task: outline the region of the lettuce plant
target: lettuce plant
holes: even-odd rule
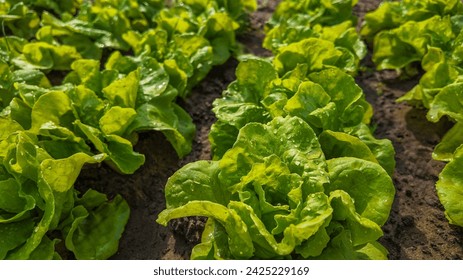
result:
[[[75,153],[70,156],[59,158],[52,157],[47,149],[46,140],[42,140],[34,134],[28,131],[24,131],[20,125],[12,120],[0,118],[0,126],[2,130],[0,141],[2,148],[0,156],[0,238],[0,259],[53,259],[60,258],[54,247],[58,240],[47,233],[54,231],[60,232],[66,243],[66,247],[75,254],[76,258],[87,259],[102,259],[107,258],[116,252],[118,247],[118,242],[129,216],[129,208],[126,202],[118,195],[111,202],[103,195],[91,189],[81,196],[73,187],[74,182],[78,176],[83,164],[96,164],[102,162],[105,158],[104,153],[91,156],[83,152]],[[54,149],[64,149],[63,145]]]
[[[144,156],[133,151],[133,145],[136,140],[136,133],[147,130],[158,130],[163,132],[181,157],[190,151],[195,128],[189,115],[173,102],[178,93],[169,83],[169,77],[165,70],[153,59],[147,58],[142,61],[123,64],[111,59],[112,64],[108,64],[106,70],[100,72],[98,60],[77,60],[72,65],[73,71],[65,78],[63,86],[46,88],[30,85],[16,84],[16,97],[12,98],[8,107],[4,109],[4,114],[15,120],[24,128],[48,140],[53,148],[57,140],[62,145],[68,147],[67,155],[82,151],[88,153],[95,151],[109,155],[105,161],[121,173],[130,174],[136,171],[144,162]],[[64,150],[58,150],[54,156],[61,156]],[[132,61],[126,58],[127,62]]]
[[[461,153],[463,129],[462,124],[462,111],[461,100],[463,65],[462,55],[463,25],[463,3],[457,0],[421,1],[404,0],[399,2],[385,2],[376,10],[366,15],[362,33],[368,40],[373,41],[374,50],[372,58],[378,69],[410,69],[414,64],[419,63],[424,71],[418,85],[398,100],[422,106],[428,109],[427,117],[430,122],[437,122],[444,116],[457,123],[447,133],[436,147],[433,153],[433,159],[449,162],[440,175],[436,187],[439,198],[445,209],[446,216],[452,224],[463,226],[461,199],[463,175],[457,170],[461,169]]]
[[[438,196],[445,209],[446,216],[450,223],[460,226],[463,226],[463,220],[461,202],[463,198],[463,176],[461,166],[463,165],[462,146],[461,144],[458,149],[453,153],[452,158],[439,175],[439,179],[436,184],[436,188]]]
[[[348,69],[354,74],[357,70],[360,61],[366,54],[366,46],[360,38],[355,28],[358,19],[352,13],[352,8],[357,1],[348,0],[338,1],[318,1],[308,0],[302,1],[286,0],[280,2],[266,26],[266,36],[263,43],[264,47],[270,50],[275,54],[279,54],[283,50],[285,46],[311,38],[317,38],[331,42],[344,57],[349,57],[354,61],[355,69]]]
[[[385,1],[375,10],[366,14],[365,19],[365,23],[362,27],[361,33],[367,40],[371,42],[377,34],[385,30],[392,30],[408,22],[418,22],[426,20],[438,15],[443,17],[449,15],[460,14],[463,10],[463,4],[458,0],[423,0],[421,1],[405,0],[399,1]]]
[[[450,0],[444,1],[407,1],[384,3],[376,10],[367,14],[365,18],[365,23],[361,30],[365,38],[373,42],[373,54],[372,58],[378,69],[409,69],[414,67],[414,63],[420,63],[426,73],[422,76],[418,85],[399,100],[406,101],[430,107],[435,95],[444,87],[456,81],[461,73],[461,39],[463,35],[461,31],[462,27],[463,4],[459,1]]]
[[[250,123],[241,128],[235,144],[218,161],[200,161],[189,164],[178,171],[170,178],[166,186],[167,209],[160,213],[157,221],[165,226],[170,219],[196,215],[209,217],[201,242],[193,250],[192,259],[304,258],[310,259],[386,259],[386,250],[376,241],[382,234],[381,227],[387,219],[395,193],[391,178],[380,165],[366,160],[349,157],[339,157],[326,160],[323,150],[315,133],[305,121],[298,117],[275,117],[268,124]]]
[[[361,154],[356,154],[357,150],[349,155],[358,156],[381,164],[389,174],[393,173],[395,164],[394,157],[394,150],[389,140],[379,140],[374,138],[368,127],[372,114],[371,105],[366,102],[363,92],[356,84],[353,78],[341,70],[331,66],[325,66],[322,71],[306,70],[311,66],[324,64],[315,51],[309,53],[314,57],[311,64],[298,64],[295,69],[287,73],[280,79],[277,70],[271,63],[260,59],[249,59],[240,63],[236,72],[237,80],[232,83],[224,93],[223,97],[214,101],[213,109],[218,119],[211,129],[210,135],[211,147],[215,159],[219,159],[234,143],[240,129],[249,122],[265,123],[276,117],[293,116],[299,117],[309,124],[318,135],[326,140],[322,146],[326,152],[330,150],[329,154],[340,152],[337,147],[350,145],[358,147],[362,146],[365,152]],[[280,60],[287,64],[288,60]]]
[[[463,175],[460,171],[463,164],[462,160],[463,140],[463,112],[461,104],[461,93],[463,89],[463,84],[460,82],[456,82],[443,88],[435,97],[428,112],[427,116],[429,120],[436,122],[441,118],[445,116],[456,122],[454,126],[445,134],[440,143],[436,146],[432,155],[434,159],[448,162],[447,164],[439,175],[439,179],[436,184],[436,188],[439,198],[445,209],[445,214],[451,224],[463,226],[463,222],[461,201],[463,190]]]

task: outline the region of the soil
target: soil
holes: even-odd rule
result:
[[[449,224],[444,215],[444,211],[437,197],[434,185],[444,164],[433,160],[431,156],[433,148],[452,125],[446,120],[434,125],[426,120],[426,111],[394,101],[414,86],[420,78],[403,79],[394,71],[375,71],[369,56],[363,62],[364,69],[356,79],[374,108],[373,123],[376,127],[375,134],[377,138],[387,138],[391,140],[396,150],[396,170],[393,178],[396,189],[396,197],[389,220],[383,228],[385,234],[379,241],[389,250],[389,259],[402,260],[434,260],[463,259],[463,229]],[[238,62],[232,58],[226,64],[215,68],[206,79],[195,88],[187,100],[178,102],[191,114],[197,127],[197,134],[193,144],[193,152],[181,160],[161,133],[154,132],[141,134],[135,149],[146,156],[146,164],[133,175],[119,175],[106,166],[96,169],[85,169],[76,183],[76,188],[83,191],[90,187],[112,196],[119,193],[127,200],[131,208],[131,215],[117,252],[111,259],[131,259],[135,260],[152,259],[188,259],[192,247],[199,242],[205,219],[197,217],[182,219],[171,223],[167,228],[155,223],[158,213],[165,208],[163,189],[168,178],[177,170],[186,163],[202,159],[210,159],[210,149],[208,139],[208,132],[215,118],[211,110],[213,100],[219,97],[228,84],[235,79],[234,72]],[[270,16],[278,1],[262,0],[258,11],[252,15],[247,32],[238,39],[244,46],[244,51],[263,56],[269,56],[269,52],[261,48],[261,43],[264,36],[263,29],[266,21]],[[361,20],[365,13],[376,8],[381,1],[360,0],[354,11]]]

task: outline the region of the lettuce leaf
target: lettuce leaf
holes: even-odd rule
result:
[[[375,37],[374,46],[374,52],[372,58],[374,62],[379,70],[386,69],[398,69],[403,68],[416,61],[421,61],[427,52],[429,46],[447,50],[450,43],[455,37],[452,28],[450,17],[433,16],[432,18],[418,22],[411,21],[406,23],[395,29],[381,32]]]
[[[452,160],[447,164],[439,175],[439,179],[436,184],[437,193],[439,198],[445,209],[445,214],[450,223],[459,226],[463,226],[463,219],[461,202],[463,197],[463,175],[461,169],[463,159],[462,146],[460,146],[455,153]]]
[[[453,159],[455,151],[463,144],[463,125],[461,122],[457,122],[444,136],[439,144],[437,144],[433,152],[433,159],[443,161],[450,161]]]
[[[129,207],[126,201],[118,194],[112,201],[108,201],[106,196],[93,190],[89,190],[81,198],[77,199],[76,203],[69,216],[62,224],[66,247],[73,252],[77,259],[106,259],[117,252],[119,241],[129,217]]]
[[[2,22],[2,26],[7,28],[13,35],[23,38],[28,39],[32,38],[39,27],[40,23],[40,17],[34,10],[29,8],[25,3],[16,1],[6,1],[6,3],[2,3],[0,10],[0,19]]]
[[[430,103],[430,108],[427,114],[428,121],[437,122],[445,115],[458,122],[463,122],[463,109],[462,105],[463,97],[461,93],[463,88],[463,83],[454,83],[447,86],[440,91],[435,97],[431,104]]]

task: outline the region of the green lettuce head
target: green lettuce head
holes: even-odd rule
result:
[[[326,160],[317,136],[307,123],[297,117],[276,117],[267,124],[249,123],[241,129],[233,147],[218,161],[200,161],[189,164],[178,171],[169,179],[166,188],[167,209],[160,213],[157,221],[165,226],[172,219],[188,216],[205,216],[209,218],[200,244],[195,247],[192,253],[192,259],[247,259],[251,258],[266,259],[298,258],[311,259],[355,259],[386,258],[387,251],[376,241],[382,234],[381,227],[387,220],[394,195],[392,180],[380,165],[366,160],[348,157],[342,157]]]

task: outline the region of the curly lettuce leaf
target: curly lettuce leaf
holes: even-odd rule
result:
[[[364,144],[366,144],[376,159],[379,164],[386,170],[388,174],[392,176],[394,172],[396,163],[395,160],[395,151],[391,140],[387,139],[376,139],[373,134],[370,128],[365,124],[360,124],[360,125],[343,129],[345,133],[358,137]]]
[[[121,236],[129,217],[129,207],[126,201],[119,195],[110,201],[102,194],[92,190],[88,190],[81,198],[77,199],[75,207],[72,210],[68,219],[71,224],[66,226],[67,221],[64,221],[62,226],[67,249],[73,252],[77,259],[106,259],[116,253],[118,249],[119,240]]]
[[[75,60],[83,58],[82,57],[75,47],[64,45],[54,45],[44,42],[32,42],[24,45],[22,49],[22,56],[16,58],[13,62],[21,68],[29,68],[45,70],[53,69],[54,70],[70,70],[72,64]]]
[[[418,22],[410,21],[393,30],[388,30],[381,32],[375,37],[374,46],[374,52],[372,58],[374,62],[379,70],[386,69],[399,69],[407,66],[416,61],[421,61],[428,51],[428,46],[444,49],[448,49],[449,42],[456,38],[453,32],[450,17],[444,17],[436,16],[426,20]]]
[[[380,225],[360,214],[356,208],[359,202],[354,202],[354,198],[349,195],[348,193],[341,190],[337,190],[330,193],[330,203],[333,208],[333,220],[337,221],[342,224],[345,228],[349,230],[351,235],[350,240],[353,247],[372,242],[376,240],[383,235]]]
[[[406,94],[398,99],[399,102],[405,101],[411,104],[420,105],[422,104],[425,108],[429,108],[435,97],[441,90],[447,86],[459,81],[459,76],[462,74],[460,69],[453,60],[449,59],[442,49],[432,47],[428,47],[428,51],[421,61],[422,68],[426,71],[420,79],[419,84]]]
[[[387,221],[392,204],[395,191],[391,177],[379,165],[372,162],[354,158],[343,157],[331,159],[327,161],[330,178],[330,183],[325,189],[326,193],[335,190],[342,190],[349,194],[354,200],[356,210],[361,216],[370,220],[381,226]]]
[[[205,216],[213,218],[219,222],[220,222],[227,232],[229,249],[231,253],[234,257],[239,259],[252,257],[253,251],[253,247],[251,237],[248,231],[246,224],[242,221],[240,216],[232,209],[230,209],[220,204],[208,201],[191,201],[180,207],[165,210],[159,214],[157,222],[163,225],[167,225],[167,222],[172,219],[193,215],[198,216]]]
[[[319,140],[324,153],[327,159],[337,158],[342,157],[354,157],[377,163],[376,157],[373,154],[367,145],[358,138],[351,135],[344,133],[327,130],[322,132],[319,136]]]
[[[5,225],[27,219],[30,215],[30,211],[36,207],[36,202],[33,196],[29,194],[23,190],[21,185],[18,181],[13,178],[8,176],[10,178],[0,181],[0,193],[2,194],[2,198],[0,200],[0,224],[5,224]],[[14,230],[19,230],[21,229],[11,229]],[[4,242],[9,242],[8,239]],[[16,226],[11,226],[13,228]]]
[[[287,118],[275,118],[266,125],[251,123],[242,128],[232,149],[228,150],[220,161],[220,166],[222,170],[220,177],[227,185],[232,186],[240,182],[240,178],[249,172],[253,164],[261,162],[273,154],[277,155],[288,167],[291,172],[297,173],[309,180],[305,182],[307,188],[315,190],[320,190],[321,186],[325,181],[324,165],[325,167],[324,156],[317,138],[311,127],[299,118],[295,117],[289,117]],[[285,135],[284,139],[281,135]]]
[[[134,151],[132,144],[129,140],[114,134],[108,135],[103,134],[99,129],[84,124],[76,120],[75,125],[88,140],[95,146],[96,150],[107,155],[107,162],[108,164],[124,174],[133,174],[145,162],[145,156]]]
[[[448,116],[452,119],[459,122],[463,122],[463,96],[462,92],[463,88],[463,83],[454,83],[443,88],[435,97],[433,101],[430,105],[430,108],[427,114],[428,120],[432,122],[436,122],[440,120],[443,116]]]
[[[443,161],[451,161],[454,157],[456,151],[463,143],[463,125],[461,122],[457,122],[444,136],[439,144],[435,147],[432,155],[433,159]]]
[[[452,160],[447,164],[439,175],[439,179],[436,184],[437,193],[440,200],[445,209],[445,214],[450,223],[460,226],[463,226],[463,208],[462,204],[463,194],[463,175],[461,167],[463,163],[463,150],[461,145],[455,153]]]
[[[2,22],[2,26],[6,27],[13,35],[26,39],[31,39],[40,26],[40,18],[36,11],[28,7],[25,3],[16,1],[7,1],[7,3],[2,3],[2,6],[0,8],[0,21]]]
[[[1,237],[0,242],[1,246],[0,247],[0,259],[4,260],[8,252],[18,247],[22,244],[26,242],[27,238],[31,235],[34,229],[34,223],[32,219],[27,219],[12,223],[0,223],[0,235]]]

